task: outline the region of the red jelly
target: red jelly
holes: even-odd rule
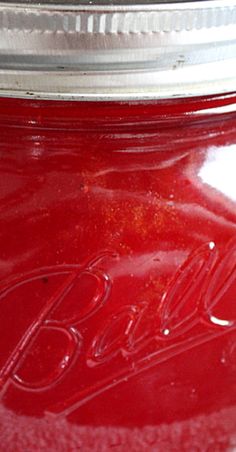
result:
[[[0,392],[0,436],[2,449],[26,451],[57,450],[114,450],[232,451],[236,446],[236,185],[235,173],[236,153],[236,134],[235,95],[221,97],[134,104],[91,103],[9,100],[0,101],[0,218],[1,224],[0,247]]]

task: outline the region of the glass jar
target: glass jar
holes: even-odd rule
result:
[[[10,450],[111,450],[230,451],[236,447],[236,242],[236,189],[235,174],[236,152],[236,95],[227,91],[228,79],[224,78],[224,93],[186,96],[154,99],[120,99],[115,102],[108,98],[95,102],[72,101],[63,93],[64,100],[17,99],[23,92],[14,91],[14,97],[0,99],[0,281],[0,397],[0,444]],[[0,91],[8,97],[10,88],[2,87],[0,73]]]

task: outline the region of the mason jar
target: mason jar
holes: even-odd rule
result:
[[[165,451],[233,451],[236,447],[236,51],[236,0],[168,1],[85,0],[65,2],[51,0],[15,2],[1,0],[0,9],[0,372],[0,446],[11,451]]]

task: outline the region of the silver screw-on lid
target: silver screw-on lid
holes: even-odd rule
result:
[[[50,0],[38,2],[29,0],[22,2],[1,1],[0,6],[0,96],[100,100],[156,99],[204,95],[236,91],[236,0],[149,1],[141,0],[100,1],[88,0],[64,2]]]

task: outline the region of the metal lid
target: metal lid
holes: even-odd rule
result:
[[[0,96],[73,99],[88,100],[139,100],[194,96],[230,92],[236,91],[236,0],[148,1],[137,0],[133,1],[86,0],[65,2],[49,0],[38,3],[30,0],[22,2],[2,1],[0,5]]]

